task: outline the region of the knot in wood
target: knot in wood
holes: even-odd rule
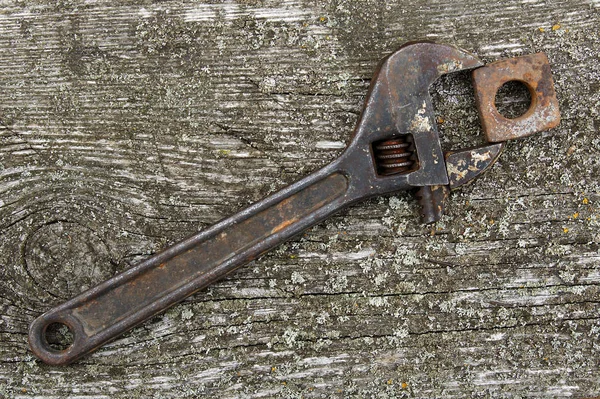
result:
[[[26,239],[24,257],[28,273],[37,285],[53,296],[61,298],[67,298],[77,294],[110,277],[116,272],[116,266],[110,260],[109,250],[100,237],[92,230],[75,222],[65,221],[55,221],[43,225],[37,229]]]

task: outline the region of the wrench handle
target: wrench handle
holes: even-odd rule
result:
[[[331,215],[341,208],[358,199],[347,174],[335,162],[328,166],[201,232],[175,245],[39,316],[30,326],[29,341],[33,353],[47,363],[57,365],[68,364],[117,337],[128,330],[179,302],[199,290],[222,278],[234,270]],[[73,343],[63,351],[51,348],[46,338],[47,328],[54,323],[66,325],[73,335]]]

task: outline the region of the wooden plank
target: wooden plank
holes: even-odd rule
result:
[[[0,15],[0,396],[13,398],[250,397],[591,397],[599,395],[600,273],[599,226],[600,124],[599,2],[595,0],[478,2],[469,0],[404,3],[400,1],[221,1],[115,2],[102,1],[2,2]],[[549,55],[562,110],[562,124],[556,129],[509,145],[500,162],[478,182],[452,194],[448,215],[432,229],[419,223],[416,203],[407,192],[358,204],[269,254],[205,292],[200,293],[71,366],[59,368],[43,365],[27,351],[27,326],[38,314],[184,237],[215,222],[331,161],[348,142],[377,62],[407,40],[418,39],[455,44],[489,60],[544,50]],[[431,88],[446,148],[481,143],[482,139],[467,74],[444,78]]]

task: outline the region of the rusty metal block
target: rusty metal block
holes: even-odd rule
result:
[[[495,62],[473,71],[473,83],[481,122],[488,142],[498,142],[525,137],[557,126],[560,121],[560,113],[552,76],[548,59],[544,53],[533,54]],[[495,98],[499,88],[509,81],[519,81],[527,87],[531,95],[531,104],[527,112],[519,117],[511,119],[504,116],[496,109]]]

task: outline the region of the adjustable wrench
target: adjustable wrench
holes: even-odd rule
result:
[[[424,223],[435,222],[441,216],[449,190],[468,182],[489,168],[498,157],[509,132],[512,139],[556,126],[560,117],[547,60],[543,54],[502,61],[484,67],[477,57],[455,47],[427,42],[407,43],[380,63],[371,84],[363,111],[350,143],[344,152],[330,164],[274,194],[229,217],[39,316],[30,326],[29,341],[33,353],[46,363],[58,365],[70,363],[210,284],[347,206],[369,197],[417,188]],[[428,89],[432,82],[445,73],[474,68],[474,84],[480,113],[488,143],[482,147],[443,153]],[[525,83],[532,95],[532,104],[527,114],[515,119],[502,118],[493,103],[496,90],[507,80],[519,80]],[[46,338],[47,327],[56,323],[66,326],[73,334],[73,342],[67,349],[53,349]],[[505,128],[498,134],[497,127]]]

